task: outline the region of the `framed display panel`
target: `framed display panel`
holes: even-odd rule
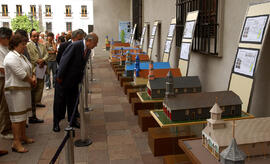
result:
[[[254,74],[254,71],[256,67],[256,64],[259,52],[259,49],[243,48],[239,47],[237,51],[237,52],[233,68],[233,73],[239,74],[245,76],[253,78]]]
[[[249,112],[252,101],[252,97],[256,79],[256,71],[259,65],[260,55],[268,55],[267,52],[263,51],[265,38],[266,35],[269,35],[269,23],[270,5],[270,1],[267,2],[251,5],[247,10],[244,23],[243,23],[239,41],[238,49],[236,53],[234,64],[232,68],[228,89],[229,90],[233,91],[238,94],[241,99],[243,103],[242,106],[242,111]]]
[[[265,31],[266,23],[268,22],[269,16],[270,15],[259,15],[261,16],[256,16],[246,17],[243,29],[241,35],[240,42],[243,43],[256,43],[260,44],[262,43],[262,39],[264,35]]]
[[[194,28],[196,24],[196,21],[194,20],[190,21],[186,21],[185,28],[184,29],[183,38],[188,39],[192,39],[193,38],[194,30],[196,28]]]
[[[189,12],[187,15],[182,41],[180,49],[179,59],[178,68],[180,68],[183,77],[188,75],[188,70],[190,58],[190,55],[194,33],[198,17],[199,11],[192,11],[194,12]]]
[[[130,45],[132,45],[134,40],[135,31],[136,31],[137,24],[134,24],[134,25],[130,38]]]
[[[191,43],[187,42],[182,42],[181,46],[180,55],[180,59],[187,60],[188,61],[189,60],[189,56],[191,48]]]
[[[155,21],[153,25],[152,32],[150,38],[148,47],[147,52],[148,55],[150,60],[152,59],[152,51],[154,44],[155,39],[157,31],[157,30],[160,26],[160,21]]]
[[[145,36],[145,34],[147,30],[148,23],[144,23],[144,27],[143,28],[141,37],[140,42],[140,48],[143,49],[144,40]]]
[[[168,32],[167,38],[164,45],[164,50],[162,58],[163,63],[164,62],[169,62],[170,54],[171,49],[173,40],[174,38],[176,23],[176,18],[173,18],[171,21]]]

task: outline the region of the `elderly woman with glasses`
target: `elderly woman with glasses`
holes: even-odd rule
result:
[[[10,119],[12,123],[12,130],[14,137],[12,147],[12,151],[23,153],[28,152],[28,150],[22,146],[22,142],[28,144],[34,143],[33,139],[27,137],[25,132],[26,128],[26,121],[28,114],[31,110],[31,85],[34,86],[36,85],[36,78],[34,74],[33,76],[32,69],[32,65],[28,60],[23,54],[26,47],[27,41],[28,41],[26,37],[17,34],[17,35],[12,36],[9,43],[9,47],[10,51],[7,55],[4,60],[5,76],[5,94],[9,110],[10,115]]]

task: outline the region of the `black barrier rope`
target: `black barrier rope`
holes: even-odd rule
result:
[[[70,133],[67,133],[64,138],[57,150],[54,156],[50,162],[49,164],[54,164],[59,156],[66,143],[70,136]],[[68,127],[72,127],[72,123],[74,118],[75,118],[75,114],[79,101],[80,94],[82,90],[82,87],[80,87],[79,90],[75,105],[73,111],[71,119],[70,119]]]
[[[56,152],[54,156],[50,162],[49,164],[54,164],[59,156],[66,143],[70,136],[70,133],[67,133],[59,147]]]

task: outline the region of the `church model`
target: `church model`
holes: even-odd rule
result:
[[[233,121],[225,121],[221,119],[222,110],[217,103],[216,103],[211,110],[211,118],[207,120],[207,125],[202,132],[202,144],[207,150],[224,164],[229,164],[233,163],[240,164],[244,163],[245,155],[248,157],[253,157],[269,155],[270,153],[270,117],[258,118],[241,120]],[[229,161],[236,161],[234,162],[227,162]]]
[[[150,73],[151,75],[149,76],[153,76],[159,78],[165,78],[169,71],[173,74],[174,77],[180,77],[181,75],[180,69],[178,68],[159,69],[154,69],[154,62],[152,61],[150,61],[148,69],[141,70],[139,65],[137,61],[135,64],[135,70],[133,79],[134,79],[133,81],[135,85],[139,85],[141,84],[146,85],[148,82],[149,78],[148,77]]]
[[[165,97],[166,85],[166,81],[168,81],[171,79],[173,79],[173,87],[175,94],[192,93],[201,92],[201,84],[198,76],[193,76],[181,77],[173,75],[173,71],[169,71],[167,77],[162,77],[156,76],[156,74],[154,70],[153,71],[153,66],[150,64],[148,80],[147,87],[147,92],[150,97],[154,99],[155,98],[160,99]]]
[[[133,77],[134,73],[134,69],[136,73],[137,71],[139,76],[140,71],[146,70],[146,74],[148,75],[149,66],[150,62],[140,62],[140,59],[138,54],[136,57],[135,63],[130,62],[130,60],[126,60],[125,71],[124,73],[126,77]],[[157,69],[170,69],[170,65],[169,62],[154,62],[153,64],[153,68],[154,70]]]
[[[237,117],[241,116],[241,112],[242,101],[238,95],[231,91],[206,92],[198,93],[194,93],[180,94],[176,95],[175,92],[173,79],[172,77],[167,80],[166,85],[166,91],[165,95],[166,95],[165,99],[163,102],[163,109],[166,114],[170,120],[175,121],[189,121],[202,120],[206,119],[210,117],[210,113],[209,112],[215,102],[218,96],[218,103],[220,104],[223,111],[222,116],[225,117]]]
[[[128,51],[125,53],[120,53],[122,54],[116,57],[115,57],[118,61],[119,59],[120,65],[131,64],[129,63],[134,63],[136,60],[137,54],[139,58],[139,59],[141,62],[145,62],[149,61],[149,56],[145,54],[131,53]]]

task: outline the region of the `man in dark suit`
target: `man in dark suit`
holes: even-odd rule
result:
[[[73,31],[71,36],[71,40],[66,41],[68,42],[61,43],[58,49],[58,51],[56,59],[56,60],[59,65],[62,55],[67,47],[73,42],[80,40],[82,40],[84,36],[84,31],[82,30],[76,30],[74,31]]]
[[[71,118],[74,108],[78,108],[75,106],[78,95],[78,88],[80,82],[82,81],[86,64],[92,49],[97,45],[98,41],[98,37],[95,33],[91,33],[86,36],[84,40],[74,42],[69,45],[66,49],[62,56],[61,60],[59,64],[58,71],[56,77],[57,82],[55,87],[54,108],[54,120],[53,131],[58,132],[60,131],[59,123],[63,117],[61,113],[61,108],[67,106],[68,120],[69,122]],[[74,119],[70,126],[79,128],[80,125],[76,119]]]

